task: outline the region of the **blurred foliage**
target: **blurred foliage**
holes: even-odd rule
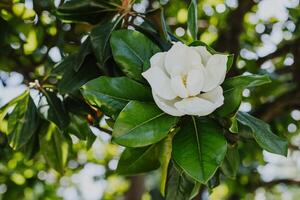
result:
[[[274,1],[274,9],[279,7],[278,13],[283,12],[282,16],[268,15],[268,7],[250,0],[204,0],[198,2],[198,33],[197,38],[221,52],[235,53],[235,60],[229,76],[253,73],[270,75],[272,83],[257,88],[253,87],[243,91],[243,102],[240,108],[270,123],[273,131],[277,134],[289,138],[290,144],[288,159],[274,164],[274,179],[265,178],[261,170],[266,163],[260,147],[250,138],[248,127],[241,127],[242,134],[227,139],[238,152],[240,160],[237,167],[238,173],[228,174],[236,179],[229,179],[220,174],[220,183],[209,183],[219,187],[213,188],[200,187],[200,195],[195,198],[228,199],[297,199],[299,192],[300,177],[292,173],[299,173],[299,157],[300,109],[300,11],[299,0]],[[5,134],[7,130],[7,118],[1,120],[0,129],[0,199],[81,199],[123,199],[127,190],[131,191],[134,179],[125,178],[115,174],[116,164],[122,150],[116,145],[110,143],[110,136],[102,131],[110,131],[110,124],[115,122],[80,102],[81,97],[75,89],[68,97],[70,104],[64,102],[73,115],[71,120],[78,122],[76,126],[69,127],[72,134],[66,136],[68,159],[62,174],[49,167],[50,162],[46,162],[49,151],[48,146],[44,146],[45,150],[37,152],[25,146],[14,152],[10,147]],[[79,59],[77,54],[84,45],[85,39],[96,23],[106,19],[111,13],[106,13],[102,16],[98,16],[89,23],[72,23],[73,17],[67,16],[64,21],[59,18],[65,16],[56,8],[64,3],[59,0],[0,0],[0,100],[1,106],[8,101],[1,102],[5,92],[13,86],[14,72],[22,74],[23,78],[19,84],[28,85],[37,79],[47,90],[40,93],[33,91],[33,95],[40,95],[40,104],[52,98],[45,94],[53,91],[53,86],[58,84],[58,89],[62,94],[66,88],[60,88],[57,77],[61,77],[63,72],[69,75],[62,85],[72,87],[79,74],[65,67],[60,61],[71,54],[67,62],[92,67],[79,73],[88,75],[91,70],[97,75],[104,72],[101,65],[97,67],[85,61],[85,57],[95,60],[100,58],[90,53]],[[160,6],[164,4],[164,13],[168,31],[175,34],[171,35],[188,43],[193,41],[187,31],[188,7],[190,1],[176,0],[162,1],[137,1],[133,8],[145,14],[154,22],[160,24]],[[145,182],[143,199],[161,199],[159,192],[158,174],[155,170],[145,178]],[[281,176],[280,172],[288,170],[292,175]],[[89,198],[89,190],[98,191],[90,194],[98,198]],[[52,166],[57,164],[58,158],[48,158],[54,162]],[[93,47],[86,46],[84,51],[89,52]],[[115,66],[107,58],[106,65]],[[39,144],[32,137],[31,144]],[[118,71],[108,71],[107,73],[121,73]],[[140,18],[136,18],[137,23],[142,23]],[[92,128],[85,121],[86,116]],[[57,120],[57,126],[63,121]],[[83,131],[88,134],[81,135]],[[112,67],[108,70],[116,70]]]

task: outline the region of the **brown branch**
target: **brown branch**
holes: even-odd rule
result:
[[[134,176],[130,178],[131,182],[131,183],[130,187],[125,196],[125,200],[138,200],[142,199],[142,196],[145,190],[144,176],[140,175],[141,176]]]
[[[264,187],[269,188],[279,184],[294,185],[299,185],[300,187],[300,181],[287,179],[278,179],[280,180],[275,180],[268,182],[261,182],[261,183],[257,185],[255,189],[259,188],[260,187]]]
[[[297,107],[300,107],[300,100],[299,102],[300,96],[300,90],[293,90],[279,97],[272,102],[261,105],[259,109],[253,114],[256,116],[267,122],[270,122],[278,116],[283,112],[289,109]]]

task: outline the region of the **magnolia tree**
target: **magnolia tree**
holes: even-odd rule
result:
[[[237,45],[233,40],[228,49],[218,48],[224,52],[217,51],[199,39],[198,26],[198,5],[196,0],[191,0],[188,7],[186,37],[181,39],[175,36],[166,22],[164,12],[165,2],[161,2],[155,7],[149,7],[147,11],[139,12],[132,6],[140,2],[133,0],[70,0],[60,5],[55,12],[57,17],[62,21],[89,24],[90,30],[82,41],[79,50],[70,54],[57,64],[51,66],[46,75],[31,80],[25,92],[2,107],[0,111],[0,122],[7,122],[7,128],[3,131],[10,147],[17,151],[21,151],[31,159],[38,153],[42,154],[50,167],[63,175],[72,145],[70,135],[74,135],[81,140],[85,140],[89,149],[96,138],[89,127],[93,127],[110,135],[112,143],[122,146],[124,150],[118,162],[116,173],[120,175],[131,176],[159,169],[161,183],[160,188],[161,195],[168,200],[184,200],[193,198],[205,187],[212,189],[219,184],[220,180],[232,179],[239,175],[239,151],[252,151],[246,144],[254,139],[261,149],[279,155],[287,156],[288,143],[285,138],[274,133],[266,122],[247,113],[239,111],[242,100],[242,93],[247,88],[258,88],[262,85],[271,83],[272,77],[262,73],[238,75],[236,64],[238,53],[234,47]],[[251,6],[255,3],[249,0]]]

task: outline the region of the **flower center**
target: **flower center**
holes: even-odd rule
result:
[[[182,81],[184,85],[186,89],[187,87],[187,75],[182,75],[181,79],[182,77]]]

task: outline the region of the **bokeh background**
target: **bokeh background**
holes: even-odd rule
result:
[[[240,160],[239,172],[236,179],[223,178],[219,186],[212,190],[202,187],[201,193],[196,199],[249,199],[264,200],[273,199],[296,200],[300,198],[300,13],[299,0],[198,0],[198,7],[200,40],[210,45],[218,51],[235,53],[234,65],[228,76],[253,73],[260,74],[269,74],[273,83],[261,87],[244,90],[240,110],[251,113],[271,124],[272,128],[277,134],[288,138],[290,142],[288,157],[283,157],[262,151],[254,141],[241,136],[239,144]],[[69,156],[66,171],[62,176],[48,166],[42,156],[38,154],[32,159],[28,160],[22,152],[11,151],[3,135],[7,124],[3,121],[0,125],[0,200],[22,199],[27,200],[43,199],[88,200],[110,200],[121,199],[132,200],[133,196],[141,195],[142,200],[159,200],[159,177],[156,171],[136,177],[121,177],[114,173],[122,148],[110,143],[110,136],[96,128],[90,128],[97,137],[91,149],[87,150],[84,143],[75,136],[72,136],[73,149]],[[63,22],[56,17],[55,10],[64,1],[58,0],[0,0],[0,107],[24,91],[28,84],[47,75],[55,65],[65,57],[77,51],[91,29],[93,25]],[[188,42],[186,28],[188,1],[180,0],[161,1],[141,0],[134,5],[133,9],[142,13],[147,13],[149,9],[155,9],[164,3],[166,20],[172,31],[179,39]],[[135,23],[143,23],[141,18]]]

